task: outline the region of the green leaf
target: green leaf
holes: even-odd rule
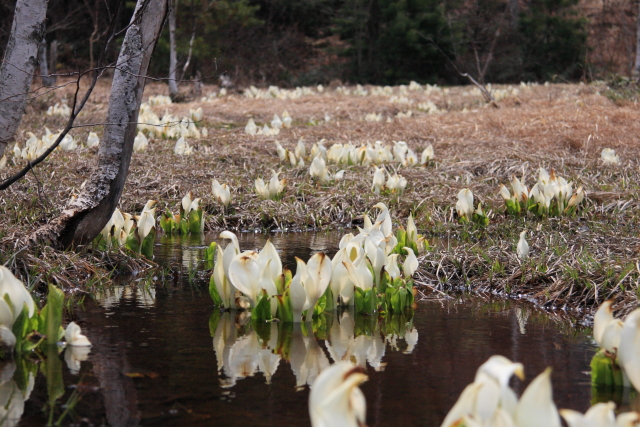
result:
[[[606,355],[605,350],[601,349],[593,357],[590,364],[591,370],[591,379],[593,385],[612,387],[624,387],[622,372],[618,364],[613,361],[612,358]]]
[[[132,229],[125,243],[125,247],[133,252],[138,253],[140,253],[140,240],[138,234],[135,229]]]
[[[57,345],[45,344],[46,349],[45,353],[46,359],[44,363],[44,369],[41,369],[47,380],[47,390],[50,405],[54,405],[56,400],[64,395],[64,384],[62,376],[62,364],[59,355]]]
[[[276,354],[280,354],[284,360],[289,361],[290,357],[291,342],[293,335],[294,324],[291,320],[287,322],[278,322],[278,338],[277,347],[274,353]]]
[[[285,289],[287,290],[281,295],[276,296],[278,303],[277,315],[278,319],[282,322],[293,322],[293,313],[290,300],[289,289]]]
[[[197,211],[193,210],[190,212],[188,221],[189,223],[188,227],[190,233],[195,234],[199,234],[202,232],[203,212],[200,207]]]
[[[204,257],[205,261],[213,263],[215,259],[217,244],[216,242],[211,242],[208,248],[205,248],[204,253]]]
[[[62,321],[62,313],[64,301],[64,292],[53,285],[49,283],[49,290],[47,298],[47,310],[45,320],[45,325],[44,329],[48,345],[55,345],[58,339]]]
[[[153,255],[155,240],[155,228],[152,228],[149,234],[145,238],[142,242],[140,249],[140,253],[144,256],[149,259],[153,259]]]
[[[21,312],[13,324],[12,331],[16,339],[15,349],[19,354],[23,349],[24,341],[27,334],[27,325],[29,324],[28,313],[28,309],[25,303]],[[8,294],[5,294],[5,300],[10,304]]]
[[[209,328],[211,337],[214,337],[216,330],[221,318],[222,313],[218,309],[214,309],[216,310],[213,310],[212,314],[209,320]]]
[[[218,306],[222,306],[223,304],[221,297],[218,292],[217,287],[215,283],[214,274],[211,274],[210,279],[209,288],[209,292],[212,299],[214,303],[214,305]]]
[[[251,321],[257,321],[264,322],[272,319],[271,312],[270,298],[264,289],[263,289],[256,305],[251,312]]]

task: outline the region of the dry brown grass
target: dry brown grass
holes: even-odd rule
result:
[[[499,103],[500,108],[483,107],[481,97],[469,87],[455,87],[444,93],[409,92],[414,105],[391,104],[386,97],[341,95],[332,90],[294,100],[258,100],[232,95],[204,103],[194,102],[154,108],[158,114],[187,115],[189,108],[203,107],[210,137],[193,143],[196,154],[183,158],[173,154],[174,141],[154,140],[147,151],[133,155],[129,177],[121,202],[121,210],[138,213],[147,199],[157,199],[161,210],[166,206],[173,210],[187,190],[202,198],[208,229],[293,229],[351,227],[378,201],[386,202],[399,223],[413,210],[418,225],[430,239],[452,244],[438,244],[424,257],[419,280],[426,287],[444,291],[459,289],[493,292],[505,296],[524,296],[545,307],[577,308],[579,317],[609,296],[617,298],[620,307],[626,310],[637,305],[638,276],[638,218],[640,117],[637,106],[629,102],[615,104],[600,93],[606,90],[604,86],[550,85],[527,88]],[[323,187],[310,180],[307,169],[279,165],[273,141],[292,149],[301,137],[308,146],[323,138],[327,147],[336,142],[365,142],[403,140],[418,153],[431,142],[435,149],[437,165],[426,168],[401,168],[400,173],[410,181],[406,193],[399,198],[393,195],[375,196],[371,191],[372,167],[346,166],[345,180]],[[3,211],[4,259],[15,249],[8,243],[51,219],[89,176],[96,151],[87,148],[68,153],[57,150],[45,163],[0,196]],[[513,174],[526,176],[529,186],[538,167],[546,167],[573,181],[575,187],[583,185],[590,195],[586,209],[576,217],[558,219],[506,218],[497,190]],[[491,214],[491,222],[486,230],[475,230],[456,224],[452,210],[457,192],[468,186]],[[261,124],[286,109],[294,119],[293,127],[276,137],[247,136],[243,129],[249,116]],[[287,184],[282,201],[264,201],[255,194],[253,182],[256,177],[269,178],[271,169],[281,169]],[[45,116],[42,108],[55,100],[33,101],[20,131],[61,127],[64,119]],[[107,110],[108,86],[103,82],[78,124],[99,123]],[[211,197],[212,178],[232,186],[232,205],[226,212]],[[523,228],[529,229],[532,261],[522,266],[515,255],[517,235]],[[413,117],[374,124],[363,120],[366,113],[377,112],[389,117],[411,108]],[[599,153],[605,147],[615,148],[623,161],[619,167],[603,165]],[[430,99],[445,113],[428,115],[417,110],[416,103]],[[166,93],[165,86],[150,84],[146,94]],[[320,121],[327,112],[331,117],[330,123],[310,126],[310,117]],[[73,135],[84,141],[90,128],[78,128]],[[12,163],[0,176],[6,176],[18,169]],[[66,88],[53,96],[63,98]],[[333,173],[340,168],[330,163]]]

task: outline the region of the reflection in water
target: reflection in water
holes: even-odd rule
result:
[[[281,322],[253,324],[245,313],[213,313],[208,291],[208,277],[201,273],[190,282],[184,269],[195,258],[202,259],[202,251],[215,236],[195,239],[191,236],[178,236],[165,244],[160,237],[155,244],[156,261],[176,266],[184,272],[150,284],[138,280],[103,291],[96,299],[97,304],[88,301],[72,315],[93,344],[88,356],[70,348],[50,358],[57,363],[39,363],[30,374],[19,365],[13,378],[2,370],[0,397],[13,394],[16,386],[22,394],[0,409],[22,414],[21,427],[46,425],[50,398],[56,399],[56,420],[73,391],[82,388],[84,395],[66,422],[119,426],[151,425],[156,426],[308,426],[308,389],[323,369],[341,359],[365,366],[369,380],[361,386],[367,400],[367,422],[371,427],[396,425],[415,426],[439,426],[466,385],[473,381],[476,369],[494,353],[525,364],[529,378],[552,365],[554,394],[558,406],[585,412],[591,401],[613,399],[624,408],[639,405],[627,390],[593,391],[587,373],[594,349],[588,334],[569,322],[559,323],[538,311],[523,309],[512,303],[461,299],[419,303],[413,318],[378,319],[372,316],[354,316],[348,310],[295,327]],[[319,250],[334,255],[341,233],[296,233],[270,235],[286,266],[295,266],[294,255],[307,259]],[[261,248],[269,236],[250,233],[239,233],[241,250]],[[528,383],[515,382],[512,387],[521,393]]]
[[[25,401],[29,399],[35,383],[35,374],[31,372],[26,373],[26,378],[23,377],[23,383],[21,388],[16,381],[16,364],[13,362],[6,362],[0,369],[0,424],[4,427],[12,427],[17,425],[21,418],[24,412]]]
[[[156,293],[155,286],[149,284],[141,285],[132,284],[128,285],[116,285],[110,288],[104,288],[97,291],[95,297],[98,304],[105,308],[113,308],[124,302],[130,301],[135,302],[137,306],[145,308],[151,308],[155,305]]]
[[[238,380],[262,373],[268,385],[279,366],[281,360],[288,362],[295,377],[297,390],[312,385],[317,376],[332,363],[343,360],[348,360],[366,368],[368,364],[377,371],[382,371],[385,365],[382,361],[387,344],[391,349],[408,354],[412,352],[418,340],[418,331],[405,316],[392,316],[379,322],[375,317],[359,316],[355,320],[353,313],[347,311],[320,316],[311,323],[293,323],[277,322],[265,323],[251,322],[250,313],[216,312],[212,314],[209,325],[213,338],[213,345],[217,360],[221,387],[228,388],[235,386]],[[331,360],[327,357],[321,345],[323,341]]]
[[[80,371],[81,366],[81,362],[87,361],[91,350],[91,346],[66,346],[64,353],[64,359],[71,374],[78,375]]]
[[[526,325],[530,315],[530,311],[526,308],[520,307],[516,307],[515,311],[519,326],[520,333],[524,335],[526,332]]]

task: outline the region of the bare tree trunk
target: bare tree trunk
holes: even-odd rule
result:
[[[57,74],[56,76],[57,66],[57,62],[58,44],[57,40],[53,40],[50,45],[49,50],[49,69],[51,73],[51,80],[50,82],[53,87],[57,81]]]
[[[509,23],[511,29],[516,29],[518,25],[519,11],[519,0],[508,0],[508,6],[510,18]]]
[[[636,51],[635,66],[633,72],[633,77],[636,79],[640,79],[640,9],[637,17],[636,30]]]
[[[39,56],[39,63],[41,82],[43,86],[47,87],[51,87],[55,85],[55,78],[52,77],[49,72],[48,62],[47,47],[47,43],[45,38],[40,45],[38,56]]]
[[[2,157],[8,143],[12,142],[23,115],[27,98],[37,63],[38,48],[44,36],[45,30],[44,22],[46,17],[47,5],[47,0],[18,0],[16,4],[10,38],[8,42],[0,68],[0,157]]]
[[[168,0],[138,0],[133,18],[124,38],[113,79],[111,93],[103,138],[99,146],[97,164],[88,182],[78,197],[66,207],[62,214],[34,232],[28,239],[29,243],[43,242],[58,248],[65,248],[73,244],[86,244],[91,242],[99,233],[110,218],[120,198],[128,172],[136,133],[138,115],[145,83],[147,69],[167,12]]]
[[[168,84],[169,82],[169,93],[172,100],[176,100],[178,96],[178,89],[176,81],[177,59],[175,33],[176,29],[176,18],[177,0],[175,0],[173,5],[170,10],[169,14],[170,48],[170,65],[169,63],[170,70]]]

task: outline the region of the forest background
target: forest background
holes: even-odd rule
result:
[[[283,87],[333,83],[407,84],[413,79],[419,83],[456,84],[469,82],[459,74],[467,72],[482,82],[513,83],[524,81],[589,81],[631,75],[636,61],[636,31],[639,5],[631,0],[219,0],[178,0],[176,7],[176,45],[178,58],[177,79],[189,80],[197,76],[207,83],[217,83],[220,75],[227,75],[235,86],[276,84]],[[121,29],[130,19],[135,3],[118,0],[51,0],[48,4],[45,42],[50,72],[65,74],[89,68],[105,42],[110,20],[115,17]],[[169,28],[166,24],[148,72],[151,76],[167,77],[169,73]],[[16,1],[0,0],[0,46],[7,46]],[[110,62],[116,59],[121,39],[110,45]]]

